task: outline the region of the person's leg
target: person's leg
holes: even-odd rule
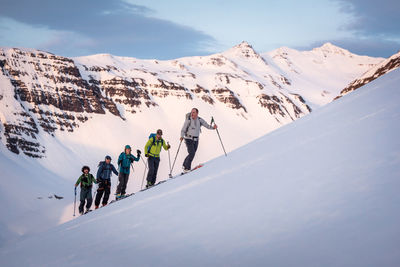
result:
[[[80,198],[79,213],[83,213],[84,209],[85,201],[85,188],[84,190],[81,186],[80,193]]]
[[[106,181],[104,189],[104,197],[102,203],[103,206],[107,205],[110,193],[111,186],[111,182],[107,180]]]
[[[121,195],[125,195],[126,193],[126,187],[128,184],[129,177],[129,173],[125,173],[124,176],[123,182],[125,183],[122,184],[121,191]]]
[[[148,174],[146,179],[147,181],[147,187],[151,185],[152,185],[152,181],[154,174],[154,164],[155,160],[154,162],[154,157],[149,157],[148,160]]]
[[[95,206],[98,207],[100,205],[101,199],[105,190],[105,186],[103,181],[102,180],[99,184],[99,188],[97,190],[95,201]]]
[[[86,209],[89,210],[91,206],[93,201],[92,194],[92,188],[88,188],[90,189],[87,189],[86,198],[87,200]]]
[[[195,143],[199,143],[196,141],[194,141],[190,139],[185,139],[185,141],[187,148],[188,152],[188,156],[186,157],[183,165],[186,170],[190,170],[191,168],[191,164],[194,158],[197,148],[197,146],[195,146]]]
[[[198,148],[199,140],[195,141],[194,142],[193,147],[194,145],[193,149],[194,147],[194,154],[195,156],[195,152],[196,154]],[[192,157],[194,158],[194,156]]]
[[[95,206],[98,207],[100,205],[101,199],[103,195],[104,191],[104,188],[99,188],[97,191],[95,201]]]
[[[151,179],[151,182],[153,186],[156,182],[158,169],[159,168],[160,158],[154,158],[154,162],[153,166],[154,168],[153,175]]]
[[[118,178],[119,182],[117,186],[116,193],[117,195],[121,194],[122,188],[124,177],[124,173],[120,172]]]

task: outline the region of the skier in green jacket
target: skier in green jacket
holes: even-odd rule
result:
[[[92,198],[92,187],[93,183],[97,183],[97,182],[93,175],[89,173],[91,169],[87,166],[83,166],[82,169],[82,173],[83,173],[78,179],[75,184],[75,188],[80,184],[81,187],[80,198],[79,214],[84,214],[84,210],[85,202],[86,200],[86,212],[89,212],[92,204],[93,199]]]

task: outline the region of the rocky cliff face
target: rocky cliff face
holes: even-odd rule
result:
[[[335,97],[334,101],[335,100],[363,86],[385,74],[396,69],[400,67],[400,52],[398,52],[386,60],[372,68],[364,74],[359,78],[353,81],[345,88],[341,91],[339,96]]]
[[[1,141],[12,152],[39,158],[45,156],[46,150],[39,137],[43,135],[55,136],[56,132],[72,132],[94,116],[111,116],[123,120],[140,112],[146,112],[166,99],[179,103],[183,101],[200,101],[208,105],[210,109],[219,107],[234,116],[247,117],[256,114],[264,114],[266,121],[269,117],[280,124],[284,124],[312,112],[307,99],[295,91],[300,89],[292,85],[291,78],[281,69],[258,54],[248,43],[244,42],[223,53],[204,57],[195,57],[164,61],[117,57],[105,54],[76,58],[67,58],[32,49],[0,48],[0,97]]]

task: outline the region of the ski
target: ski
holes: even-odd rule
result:
[[[91,212],[93,210],[87,210],[87,211],[81,214],[82,215],[80,216],[85,215]]]
[[[129,197],[135,194],[136,193],[129,193],[131,194],[127,194],[113,200],[111,200],[109,204],[112,204],[113,203]]]
[[[182,172],[179,176],[181,176],[192,172],[204,166],[204,164],[200,164],[198,165],[190,170],[191,171],[186,172]]]

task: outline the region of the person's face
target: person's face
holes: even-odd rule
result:
[[[191,113],[191,117],[194,119],[196,119],[198,116],[198,111],[197,113],[196,109],[192,109]]]
[[[89,173],[89,170],[88,169],[84,169],[84,173],[87,174]]]
[[[126,150],[125,148],[125,153],[128,154],[132,153],[131,152],[131,149],[127,148]]]
[[[157,136],[156,134],[157,138],[157,139],[161,139],[162,135],[162,131],[157,131]]]
[[[111,160],[109,159],[107,159],[105,160],[107,164],[110,164]]]

